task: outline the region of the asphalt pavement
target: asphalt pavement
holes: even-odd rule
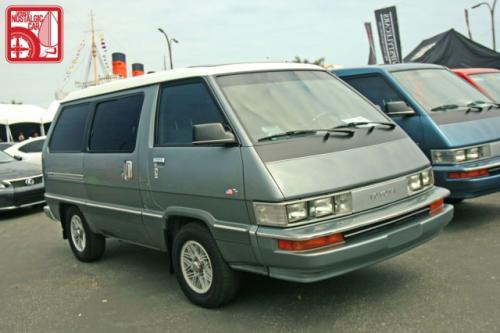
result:
[[[226,307],[215,310],[202,309],[191,304],[183,295],[174,276],[169,274],[167,256],[159,252],[117,241],[108,241],[106,254],[101,261],[89,264],[78,262],[71,253],[67,243],[62,239],[59,225],[45,217],[40,208],[4,213],[0,217],[0,332],[251,332],[500,332],[500,193],[464,202],[456,207],[455,218],[439,237],[409,252],[387,261],[349,274],[314,284],[301,284],[285,282],[249,274],[243,275],[239,297]]]

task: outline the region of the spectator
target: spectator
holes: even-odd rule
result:
[[[18,137],[18,141],[20,142],[25,140],[25,138],[23,132],[20,132],[19,136]]]

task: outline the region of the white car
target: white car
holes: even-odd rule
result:
[[[41,166],[41,154],[44,143],[46,136],[41,136],[43,137],[30,138],[21,142],[16,143],[3,151],[14,157],[21,157],[23,161],[29,162]]]

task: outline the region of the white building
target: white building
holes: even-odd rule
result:
[[[45,135],[48,130],[59,104],[56,100],[50,105],[49,110],[33,105],[0,104],[0,142],[16,142],[23,138],[26,139],[30,137]]]

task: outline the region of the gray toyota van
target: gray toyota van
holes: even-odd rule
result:
[[[236,295],[239,270],[297,282],[314,282],[349,272],[395,256],[432,239],[452,219],[453,207],[443,202],[449,191],[435,186],[429,161],[408,136],[372,104],[332,74],[317,66],[291,63],[275,64],[224,65],[179,69],[122,80],[74,92],[62,101],[44,148],[43,161],[46,190],[46,215],[61,224],[63,234],[77,259],[88,263],[103,257],[106,238],[115,238],[169,253],[171,269],[188,299],[203,307],[216,307],[227,303]]]

